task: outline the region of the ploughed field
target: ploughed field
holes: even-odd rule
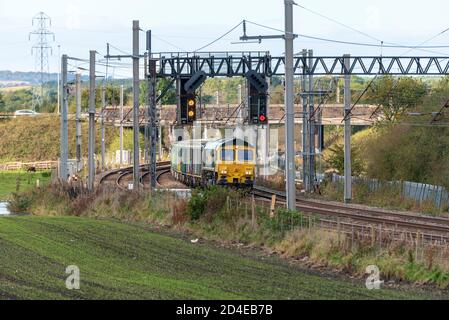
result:
[[[420,291],[402,291],[390,289],[375,291],[367,290],[364,283],[359,281],[348,281],[339,277],[330,277],[298,268],[277,258],[264,257],[261,252],[222,248],[210,243],[192,243],[192,239],[184,235],[159,232],[146,225],[134,225],[105,220],[97,220],[73,217],[29,217],[0,217],[0,299],[285,299],[424,299],[433,297]],[[66,268],[73,265],[80,268],[80,290],[67,290],[66,285]]]

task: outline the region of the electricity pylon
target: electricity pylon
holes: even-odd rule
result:
[[[39,87],[35,87],[33,91],[33,103],[32,107],[34,111],[42,106],[44,97],[44,85],[49,79],[49,51],[52,55],[52,48],[49,44],[48,37],[52,37],[55,42],[55,34],[48,29],[51,27],[51,18],[43,12],[39,12],[32,20],[32,26],[37,27],[29,35],[30,42],[33,35],[36,39],[31,52],[35,57],[35,70],[39,75]]]

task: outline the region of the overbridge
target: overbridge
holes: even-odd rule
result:
[[[201,115],[198,120],[198,123],[216,126],[220,126],[235,125],[243,120],[238,116],[244,108],[237,105],[228,105],[226,106],[206,106],[201,108]],[[104,110],[104,116],[105,122],[118,126],[133,127],[132,107],[125,107],[123,111],[123,119],[121,119],[121,111],[119,107],[109,107]],[[322,107],[323,112],[321,121],[323,126],[344,126],[342,115],[344,114],[344,104],[329,104]],[[378,106],[370,105],[358,105],[353,111],[353,126],[371,126],[374,122],[371,116],[376,110]],[[178,106],[170,105],[159,108],[160,118],[160,122],[162,126],[168,126],[176,124]],[[285,107],[282,105],[272,105],[269,109],[269,120],[270,125],[283,125],[285,121]],[[295,106],[295,123],[301,126],[303,121],[302,110],[302,106]],[[145,126],[145,109],[141,107],[140,114],[140,122],[141,126]]]

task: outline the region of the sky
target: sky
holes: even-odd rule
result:
[[[154,35],[153,50],[157,52],[194,51],[224,34],[244,19],[277,29],[284,30],[284,0],[129,0],[125,1],[107,0],[74,0],[70,1],[50,0],[0,0],[0,70],[34,71],[34,58],[31,54],[33,39],[29,42],[29,33],[33,31],[32,17],[42,11],[52,18],[51,31],[55,33],[55,41],[49,38],[54,53],[50,57],[50,70],[55,73],[59,67],[59,54],[67,54],[72,57],[87,59],[90,50],[97,50],[101,56],[106,54],[106,42],[126,53],[132,51],[132,20],[140,20],[140,25],[143,30],[151,29]],[[378,44],[382,41],[407,45],[419,45],[449,28],[446,16],[449,11],[449,2],[445,0],[426,0],[424,5],[422,1],[398,0],[295,0],[299,5],[351,27],[343,26],[297,6],[294,10],[294,31],[301,34],[338,40]],[[449,49],[435,49],[439,54],[416,50],[362,47],[324,42],[299,37],[295,42],[296,53],[305,48],[314,50],[315,55],[342,55],[346,53],[354,55],[449,55]],[[240,27],[213,45],[205,51],[270,51],[274,56],[284,53],[284,44],[280,39],[248,44],[237,43],[243,31]],[[248,24],[248,35],[279,34],[275,31]],[[448,45],[449,31],[426,43],[426,45]],[[112,70],[117,77],[130,75],[127,63],[123,60],[123,67]],[[143,53],[145,38],[141,32],[141,48]],[[110,53],[121,54],[115,48]]]

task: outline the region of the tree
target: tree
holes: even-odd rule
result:
[[[441,110],[442,106],[446,104],[449,99],[449,77],[443,77],[437,81],[432,84],[432,88],[428,94],[423,101],[421,111],[425,113],[438,112]]]
[[[338,143],[333,146],[329,148],[330,154],[325,160],[331,168],[337,170],[340,174],[344,173],[345,166],[344,145],[340,143]],[[359,147],[353,146],[351,148],[352,172],[354,176],[360,176],[364,170],[363,161]]]
[[[393,123],[397,122],[406,112],[412,110],[418,106],[422,101],[427,92],[427,88],[425,84],[422,80],[409,77],[398,78],[396,79],[391,76],[384,76],[374,83],[372,84],[367,93],[367,101],[378,105],[384,116],[386,121]]]
[[[120,102],[120,85],[107,83],[105,87],[105,98],[107,106],[118,106]],[[96,96],[95,103],[96,101],[96,108],[98,109],[102,107],[102,84],[98,82],[95,90]],[[81,102],[82,110],[88,110],[89,98],[89,88],[82,88],[82,97]],[[127,105],[129,101],[129,93],[130,89],[125,87],[124,92],[124,106],[128,106]],[[71,110],[75,111],[75,94],[70,97],[70,106]]]
[[[168,85],[169,87],[168,91],[164,95],[160,102],[164,105],[177,105],[176,90],[175,84],[170,85],[170,80],[165,78],[163,79],[158,79],[156,86],[156,96],[158,96],[159,92],[163,92]],[[140,84],[140,105],[146,105],[148,99],[147,94],[148,90],[146,81],[142,81]]]
[[[284,104],[285,90],[283,85],[282,84],[274,87],[270,90],[270,103],[273,104],[277,105],[280,104]]]
[[[162,99],[161,103],[164,105],[175,105],[177,104],[176,89],[175,84],[172,84]],[[160,90],[162,92],[170,83],[170,79],[164,78],[163,79],[159,79],[157,82],[157,94]]]
[[[4,93],[2,100],[4,101],[4,111],[9,112],[13,112],[17,110],[24,109],[30,109],[32,105],[33,95],[31,90],[27,89],[20,89],[18,90],[14,90]]]
[[[216,94],[218,90],[221,104],[237,104],[238,100],[238,86],[244,84],[243,78],[232,78],[228,79],[215,78],[211,79],[208,79],[205,83],[203,87],[202,92],[203,96],[213,97],[214,103],[216,99]]]

